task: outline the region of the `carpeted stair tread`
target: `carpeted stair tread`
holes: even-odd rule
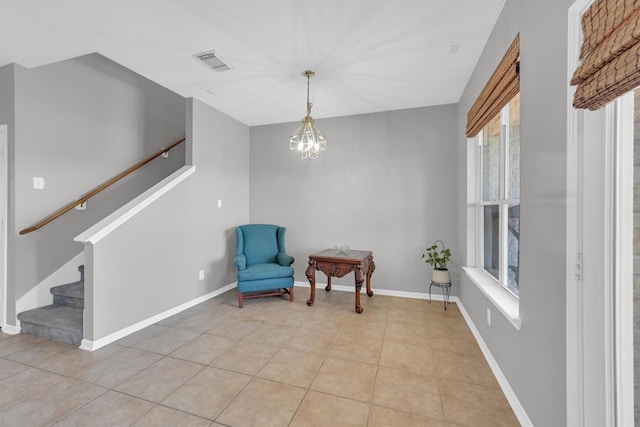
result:
[[[31,323],[37,325],[45,326],[51,328],[64,330],[82,334],[83,328],[83,309],[57,305],[51,305],[26,311],[18,314],[18,319],[22,322]]]
[[[75,298],[84,298],[84,282],[80,281],[79,282],[71,283],[63,285],[55,286],[50,289],[50,293],[55,296],[59,296]]]

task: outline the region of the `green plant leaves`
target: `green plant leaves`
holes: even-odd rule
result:
[[[437,269],[446,269],[447,262],[451,259],[451,251],[447,248],[440,251],[439,252],[437,244],[434,245],[426,249],[426,254],[422,254],[422,259],[427,258],[425,262],[431,265]]]

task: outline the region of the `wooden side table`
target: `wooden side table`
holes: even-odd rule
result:
[[[311,284],[311,295],[306,305],[311,306],[315,303],[315,274],[316,270],[320,270],[326,274],[328,281],[325,291],[331,291],[331,277],[342,277],[354,270],[355,280],[355,312],[362,313],[363,309],[360,303],[360,292],[362,285],[366,277],[366,292],[369,297],[373,296],[370,285],[371,276],[375,269],[372,252],[368,251],[349,250],[346,254],[334,249],[326,249],[326,250],[310,255],[306,272],[306,276]]]

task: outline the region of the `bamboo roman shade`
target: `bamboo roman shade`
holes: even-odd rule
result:
[[[470,138],[478,134],[482,128],[488,124],[500,111],[520,90],[520,86],[519,65],[520,57],[519,34],[509,48],[488,82],[471,108],[468,113],[466,131],[466,136]]]
[[[640,85],[640,0],[596,0],[582,16],[583,40],[580,56],[582,63],[575,72],[570,85],[577,85],[574,101],[574,107],[596,110],[623,94]]]

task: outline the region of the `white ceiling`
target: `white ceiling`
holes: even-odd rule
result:
[[[311,81],[312,116],[321,118],[453,103],[458,101],[506,0],[108,0],[0,0],[0,67],[13,62],[29,68],[90,53],[97,52],[162,85],[185,97],[195,97],[249,126],[302,120],[306,110],[306,79],[302,74],[307,68],[317,72]],[[216,73],[195,60],[192,55],[213,49],[231,64],[232,70]],[[450,52],[455,44],[459,50]]]

